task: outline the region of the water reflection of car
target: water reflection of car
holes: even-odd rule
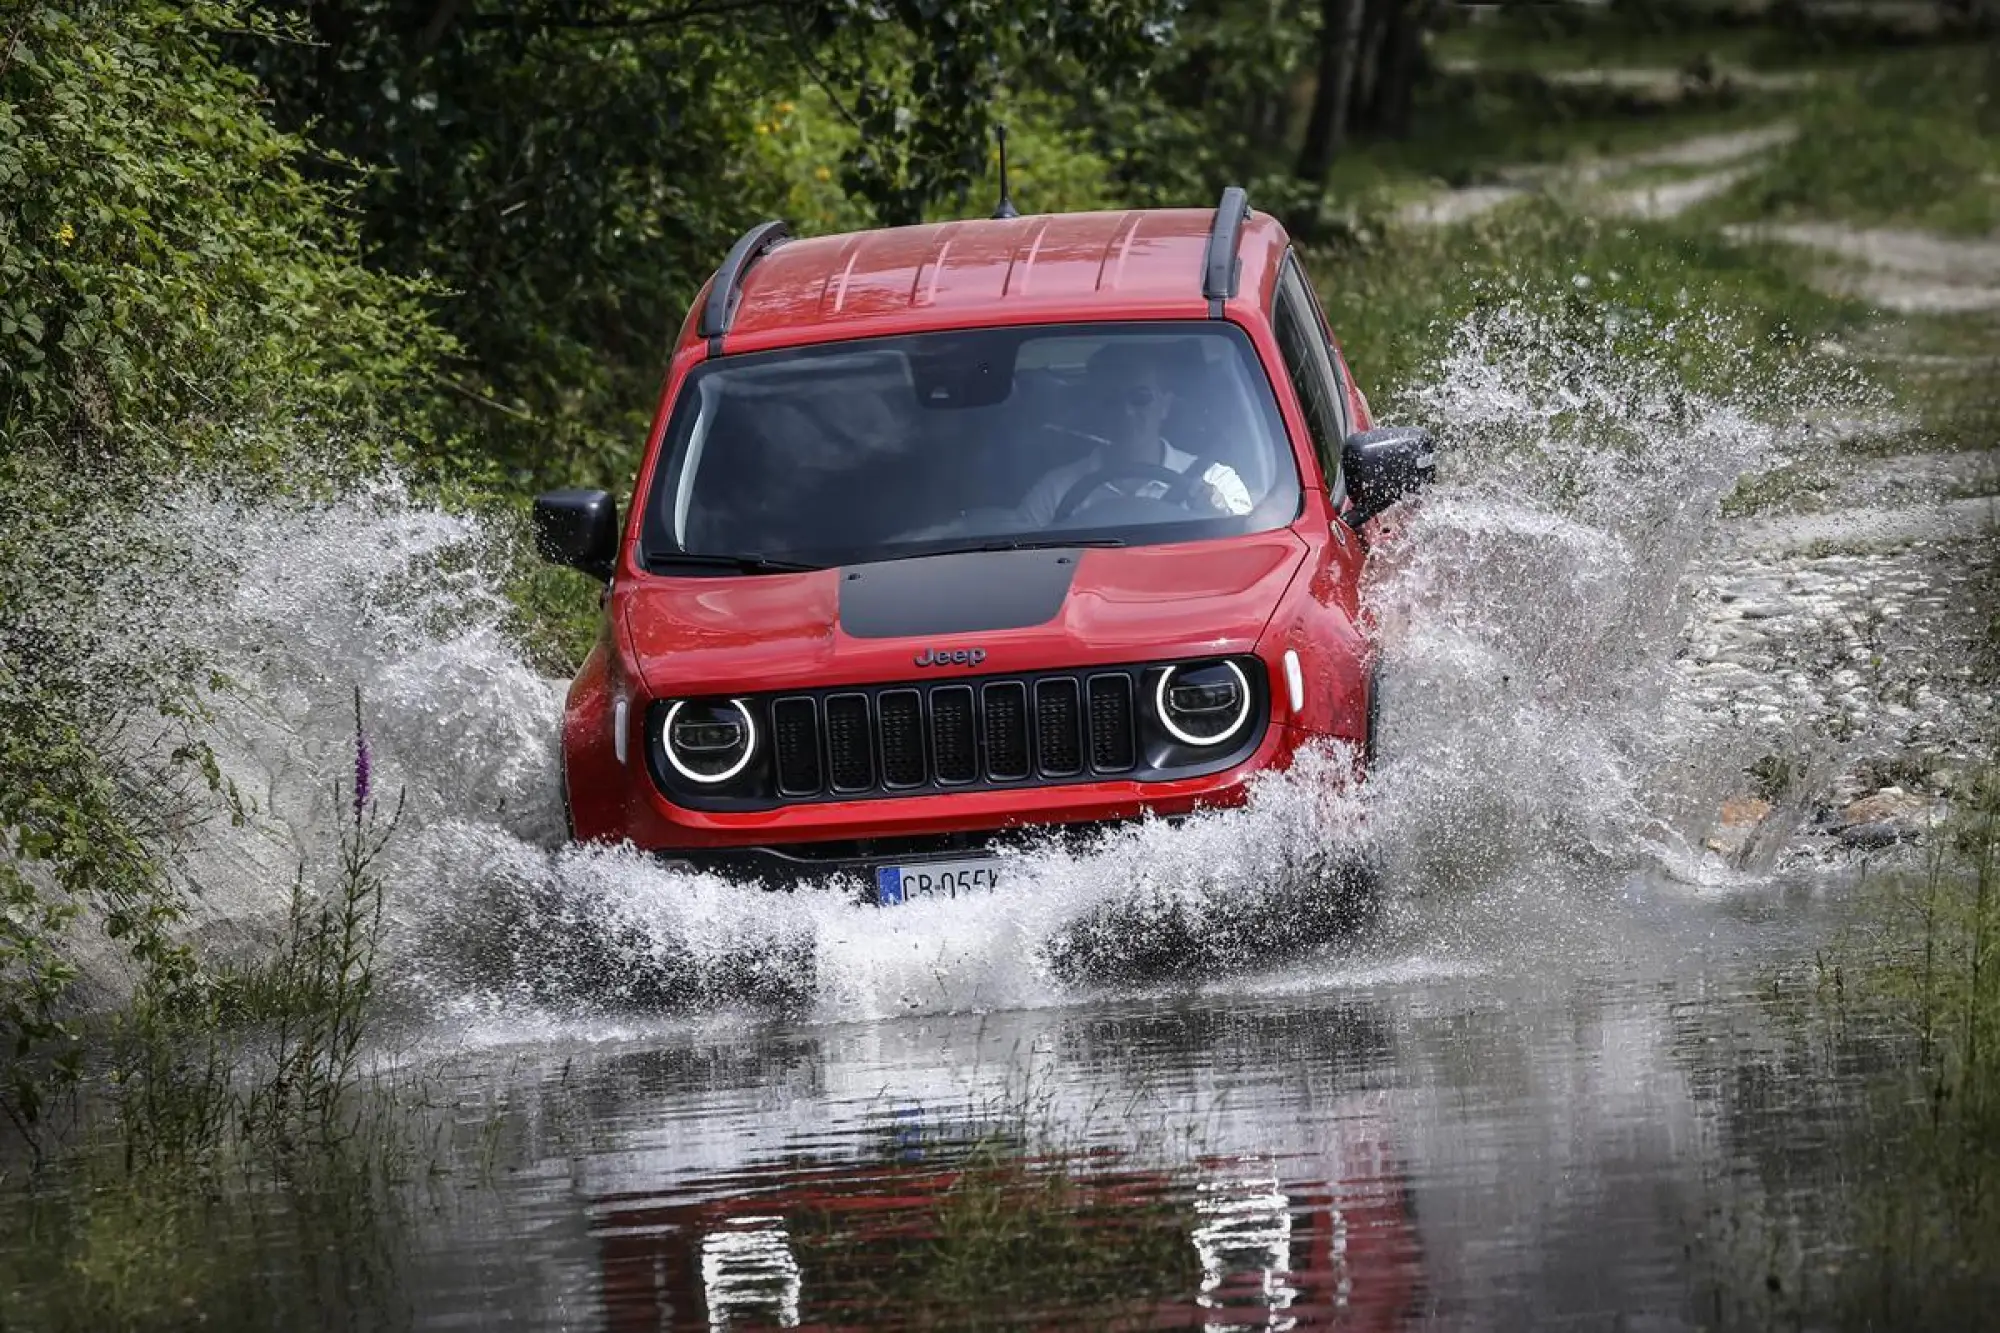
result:
[[[938,1217],[963,1174],[948,1162],[902,1160],[819,1166],[769,1166],[693,1183],[675,1197],[624,1195],[598,1199],[591,1224],[601,1255],[604,1322],[612,1330],[923,1326],[1019,1326],[1397,1330],[1419,1323],[1425,1293],[1423,1256],[1407,1183],[1393,1158],[1354,1158],[1327,1179],[1308,1162],[1259,1157],[1202,1161],[1186,1172],[1140,1171],[1111,1166],[1079,1186],[1077,1227],[1091,1229],[1116,1273],[1082,1283],[1104,1303],[1086,1312],[1054,1280],[1034,1290],[1048,1305],[1036,1309],[952,1308],[953,1288],[942,1302],[922,1271],[940,1232]],[[1160,1285],[1156,1268],[1189,1273],[1186,1286]],[[1002,1199],[985,1199],[996,1227],[1010,1226]],[[1173,1235],[1141,1236],[1145,1228],[1171,1228]]]
[[[994,839],[1019,826],[1080,828],[1243,801],[1249,779],[1326,740],[1365,756],[1371,738],[1372,652],[1356,593],[1373,517],[1431,475],[1431,446],[1421,431],[1376,429],[1281,225],[1231,189],[1217,208],[999,218],[796,240],[775,222],[752,230],[733,248],[683,326],[623,527],[606,492],[562,490],[536,500],[537,535],[545,554],[606,580],[602,633],[571,688],[562,729],[565,800],[576,839],[628,842],[679,861],[774,879],[860,870],[882,903],[994,885]]]

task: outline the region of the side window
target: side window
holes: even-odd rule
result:
[[[1273,304],[1273,328],[1284,362],[1306,418],[1327,490],[1336,505],[1346,496],[1340,461],[1346,434],[1346,421],[1340,387],[1305,281],[1295,259],[1288,255],[1279,279]]]

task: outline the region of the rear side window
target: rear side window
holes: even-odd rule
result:
[[[1274,297],[1273,328],[1286,368],[1306,418],[1327,490],[1337,505],[1346,495],[1339,461],[1347,430],[1342,391],[1304,277],[1295,258],[1287,255]]]

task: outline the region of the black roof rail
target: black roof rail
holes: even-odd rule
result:
[[[711,355],[720,354],[720,341],[733,322],[745,275],[751,265],[768,250],[791,235],[789,227],[783,220],[769,220],[747,230],[733,245],[716,274],[697,326],[698,335],[710,340]]]
[[[1242,226],[1250,212],[1245,188],[1230,185],[1222,193],[1210,234],[1204,262],[1203,295],[1209,302],[1210,318],[1222,318],[1224,301],[1236,295],[1240,273],[1238,250]]]

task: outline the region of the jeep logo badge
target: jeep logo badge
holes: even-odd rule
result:
[[[976,666],[984,662],[987,655],[984,648],[976,648],[949,650],[928,647],[913,659],[917,667]]]

